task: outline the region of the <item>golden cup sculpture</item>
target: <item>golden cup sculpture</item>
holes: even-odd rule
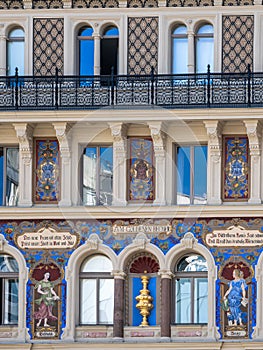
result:
[[[150,312],[153,307],[152,300],[153,302],[153,297],[149,295],[150,291],[146,288],[149,282],[149,278],[145,275],[142,275],[141,278],[143,289],[140,290],[140,295],[136,296],[136,299],[138,303],[136,304],[136,308],[140,310],[140,314],[142,315],[143,319],[140,325],[141,327],[148,326],[147,316],[148,317],[150,313]],[[144,271],[146,275],[147,271]]]

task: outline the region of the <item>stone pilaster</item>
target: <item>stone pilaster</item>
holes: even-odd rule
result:
[[[0,76],[5,76],[7,75],[6,70],[6,44],[7,38],[4,34],[4,25],[2,24],[0,24]]]
[[[171,280],[173,276],[173,274],[169,271],[159,271],[159,275],[161,276],[161,325],[161,337],[166,338],[170,338],[171,336]]]
[[[114,308],[113,337],[116,338],[123,338],[124,332],[124,293],[125,273],[124,273],[120,271],[113,271],[112,274],[114,277]]]
[[[113,166],[114,170],[113,183],[113,201],[112,205],[119,206],[126,206],[127,204],[126,196],[127,190],[127,141],[126,134],[127,130],[126,126],[122,123],[109,123],[109,124],[113,138]]]
[[[57,123],[53,123],[54,128],[56,132],[56,136],[59,142],[61,162],[61,194],[59,204],[59,206],[71,206],[71,158],[70,143],[70,139],[68,133],[70,126],[65,122],[59,122]]]
[[[30,124],[24,123],[14,123],[13,125],[16,131],[17,137],[19,141],[19,195],[18,206],[28,207],[32,206],[32,190],[33,184],[32,186],[33,166],[32,162],[33,156],[32,158],[33,150],[33,128]]]
[[[188,69],[188,73],[194,73],[195,71],[195,54],[194,49],[195,45],[194,40],[194,32],[192,31],[188,31],[188,63],[187,65]]]
[[[100,35],[97,33],[93,33],[94,45],[94,75],[100,75]],[[96,23],[95,24],[96,26]]]
[[[261,140],[262,134],[260,126],[258,120],[243,120],[246,127],[249,141],[249,148],[251,161],[250,178],[250,197],[248,201],[251,204],[261,204]]]
[[[221,189],[222,167],[222,124],[218,121],[204,121],[207,131],[209,139],[208,141],[207,174],[207,204],[215,205],[219,205],[222,203],[221,196]]]
[[[164,126],[162,122],[152,122],[148,124],[150,129],[153,142],[155,158],[155,196],[154,205],[166,205],[166,152],[165,147],[166,135],[162,130],[163,126]]]

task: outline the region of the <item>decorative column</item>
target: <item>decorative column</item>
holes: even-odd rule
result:
[[[166,155],[165,144],[166,136],[162,130],[163,125],[164,126],[162,122],[152,122],[148,124],[150,129],[154,147],[155,159],[155,196],[154,205],[166,205]]]
[[[126,206],[127,204],[126,196],[127,192],[127,140],[126,138],[127,130],[126,126],[122,123],[109,123],[111,130],[113,138],[113,182],[113,201],[112,205],[119,206]]]
[[[170,271],[166,271],[162,270],[164,271],[159,271],[159,275],[161,276],[161,325],[161,337],[168,338],[172,337],[171,336],[171,282],[173,275]]]
[[[33,128],[30,124],[24,123],[14,123],[13,125],[16,131],[17,137],[19,141],[19,195],[18,206],[28,207],[32,206],[32,182],[33,168],[32,164],[33,142]]]
[[[99,34],[94,32],[92,36],[93,36],[94,42],[94,75],[100,75],[100,36]],[[98,26],[97,22],[96,24],[95,22],[95,26]]]
[[[60,149],[61,165],[61,194],[59,204],[59,206],[71,206],[71,160],[70,143],[70,139],[68,133],[70,127],[68,123],[64,122],[59,122],[57,123],[53,123],[54,128],[56,132],[56,136],[59,142]]]
[[[6,76],[6,42],[7,38],[4,34],[4,25],[2,24],[0,24],[0,76]]]
[[[188,69],[188,73],[194,73],[195,71],[195,54],[194,50],[195,46],[194,39],[194,32],[192,31],[188,31],[187,36],[188,34]],[[191,24],[192,22],[192,20],[189,20],[188,23]]]
[[[218,121],[204,121],[207,131],[209,139],[208,142],[207,170],[207,204],[214,205],[219,205],[222,203],[221,196],[221,189],[222,167],[222,124]]]
[[[258,120],[243,120],[246,127],[249,141],[249,147],[251,160],[250,179],[250,197],[248,201],[251,204],[260,204],[261,202],[261,144],[261,139],[262,135],[260,130],[259,132],[259,127],[260,125]]]
[[[113,337],[116,338],[123,338],[124,332],[124,286],[126,273],[119,271],[113,271],[112,274],[114,277],[114,306]]]

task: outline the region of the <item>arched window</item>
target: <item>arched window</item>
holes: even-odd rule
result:
[[[198,28],[195,39],[195,55],[196,73],[203,73],[207,71],[207,66],[209,63],[210,67],[210,70],[213,71],[214,65],[214,43],[213,32],[214,34],[213,26],[210,24],[205,24]]]
[[[19,271],[17,261],[11,256],[7,254],[0,254],[0,284],[2,301],[0,305],[1,309],[0,316],[0,325],[11,325],[18,324],[18,273]]]
[[[186,26],[182,25],[179,25],[173,30],[172,35],[172,74],[174,74],[187,73],[188,71],[188,45],[187,30]]]
[[[15,75],[15,69],[17,66],[19,74],[20,75],[24,75],[24,31],[20,28],[16,28],[12,30],[9,33],[7,40],[7,74],[8,76]]]
[[[203,324],[208,322],[208,304],[207,300],[208,296],[208,288],[207,263],[203,256],[193,253],[183,256],[177,263],[175,269],[174,289],[175,293],[175,315],[174,320],[176,324]]]
[[[114,74],[117,74],[118,69],[118,51],[119,33],[117,28],[113,26],[108,26],[104,31],[103,35],[101,39],[101,75],[109,75],[111,74],[112,66],[114,70]]]
[[[78,63],[79,75],[83,76],[86,75],[94,75],[94,42],[92,34],[93,34],[93,30],[91,27],[85,26],[80,29],[78,33],[78,43],[79,59]]]
[[[113,324],[114,290],[114,278],[111,276],[112,266],[110,259],[103,255],[96,255],[87,258],[82,264],[80,270],[80,323],[82,325]]]

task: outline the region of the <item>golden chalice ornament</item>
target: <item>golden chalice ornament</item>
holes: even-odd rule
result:
[[[136,296],[136,300],[139,302],[136,304],[136,308],[140,310],[140,314],[144,317],[140,325],[141,326],[148,326],[147,316],[148,317],[150,313],[150,312],[153,307],[152,300],[153,302],[153,297],[149,295],[150,291],[147,288],[147,286],[150,278],[143,274],[141,277],[143,288],[144,289],[140,290],[140,295]],[[147,271],[144,271],[146,275]]]

